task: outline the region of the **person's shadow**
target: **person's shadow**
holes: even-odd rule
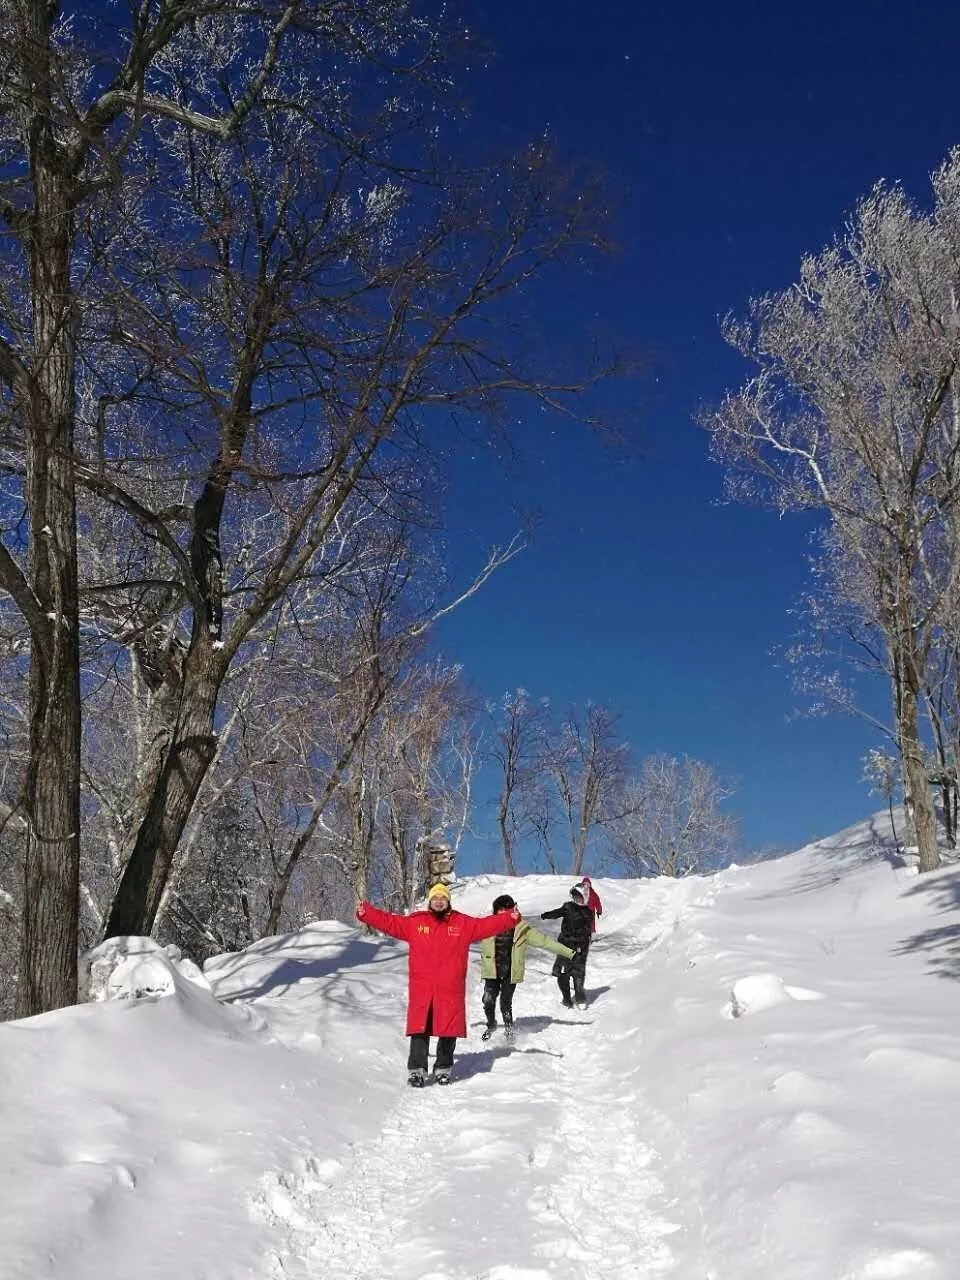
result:
[[[499,1060],[506,1058],[513,1054],[539,1054],[560,1058],[564,1057],[564,1053],[537,1047],[524,1047],[517,1042],[508,1042],[501,1037],[499,1043],[488,1042],[473,1052],[461,1053],[457,1055],[454,1071],[457,1080],[470,1078],[491,1072]]]

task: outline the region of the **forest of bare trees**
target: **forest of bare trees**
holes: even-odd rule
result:
[[[660,875],[675,877],[716,869],[728,863],[737,846],[738,822],[723,806],[735,792],[707,762],[658,754],[635,762],[630,745],[621,735],[618,716],[608,708],[592,704],[557,714],[546,699],[536,700],[521,688],[488,709],[493,722],[489,758],[497,783],[496,808],[502,870],[510,875],[536,867],[554,873],[581,876],[588,864],[631,876]]]
[[[76,999],[78,946],[98,936],[152,931],[165,921],[211,931],[178,886],[204,865],[214,828],[221,833],[220,868],[258,927],[279,928],[307,844],[321,843],[362,884],[370,805],[387,805],[400,849],[412,818],[428,819],[423,776],[454,767],[416,723],[391,747],[371,744],[371,725],[389,703],[400,717],[429,621],[471,588],[447,583],[431,561],[430,532],[451,411],[474,447],[495,437],[514,397],[581,419],[580,393],[611,370],[587,344],[578,367],[564,370],[519,340],[509,321],[513,296],[601,247],[603,214],[591,182],[560,167],[542,140],[486,164],[458,160],[444,135],[466,32],[391,0],[239,3],[178,0],[72,18],[52,4],[16,0],[2,9],[0,147],[0,390],[2,394],[0,549],[2,612],[5,850],[19,932],[17,1011],[32,1014]],[[266,861],[254,886],[231,863],[248,840],[262,840]],[[375,759],[381,793],[374,801],[355,762]],[[348,811],[349,838],[328,835],[333,803]],[[510,549],[477,566],[479,582]]]

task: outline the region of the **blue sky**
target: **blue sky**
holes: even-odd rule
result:
[[[805,585],[809,522],[719,503],[722,478],[691,415],[743,379],[744,368],[719,338],[718,317],[759,292],[785,287],[796,277],[802,254],[822,248],[877,179],[900,180],[923,201],[929,173],[960,138],[952,40],[956,12],[945,3],[746,4],[583,4],[581,0],[490,0],[478,7],[479,27],[497,47],[496,63],[474,83],[475,123],[495,143],[514,144],[549,127],[563,151],[601,168],[616,201],[616,258],[585,281],[553,286],[549,323],[559,332],[593,322],[629,352],[647,353],[649,370],[627,390],[632,450],[618,454],[559,424],[527,424],[525,460],[507,473],[480,456],[460,460],[453,478],[446,511],[454,566],[465,576],[490,542],[506,540],[530,507],[541,517],[535,542],[464,609],[444,623],[437,641],[489,698],[519,685],[562,706],[591,700],[621,711],[623,732],[639,758],[653,752],[685,753],[708,761],[738,789],[730,808],[741,817],[747,846],[794,846],[840,828],[883,804],[860,781],[862,755],[876,737],[856,719],[800,719],[788,674],[769,652],[792,634],[788,611]]]

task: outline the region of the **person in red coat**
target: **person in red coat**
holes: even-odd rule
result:
[[[591,932],[596,932],[597,926],[597,919],[602,913],[602,903],[599,896],[593,888],[590,877],[584,876],[580,882],[587,891],[587,901],[586,905],[594,912],[594,918]]]
[[[466,1034],[466,979],[470,944],[515,927],[521,918],[518,909],[478,918],[452,910],[449,889],[439,882],[428,891],[428,909],[403,916],[385,911],[362,901],[356,909],[357,919],[366,925],[409,943],[407,1033],[410,1039],[408,1062],[409,1084],[419,1087],[425,1084],[431,1034],[438,1037],[433,1079],[442,1084],[450,1083],[456,1039]]]

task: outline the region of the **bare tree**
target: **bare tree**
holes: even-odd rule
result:
[[[517,848],[520,841],[539,830],[535,815],[543,811],[536,798],[538,769],[536,761],[537,746],[543,738],[542,707],[532,703],[526,690],[519,689],[504,696],[499,706],[488,708],[495,717],[494,738],[490,753],[498,768],[500,781],[497,805],[497,820],[503,854],[504,872],[512,876],[517,874]],[[539,829],[541,842],[549,845],[548,832],[541,822]]]
[[[590,704],[582,714],[574,709],[569,712],[558,729],[547,732],[542,742],[541,767],[552,782],[570,846],[570,871],[574,876],[582,873],[591,835],[605,827],[622,813],[623,790],[629,759],[629,747],[619,739],[616,716],[607,709]]]
[[[890,754],[879,749],[871,749],[864,759],[863,778],[870,784],[871,790],[882,795],[887,804],[892,837],[898,850],[900,849],[900,842],[897,832],[894,811],[894,800],[896,795],[898,778],[897,762]]]
[[[613,824],[611,832],[612,857],[631,874],[678,877],[715,869],[728,860],[737,832],[736,820],[721,811],[721,803],[733,793],[721,783],[711,766],[687,757],[681,759],[660,755],[644,759],[639,776],[627,783],[625,813]]]
[[[394,718],[411,721],[407,703],[414,698],[418,725],[437,720],[433,681],[446,688],[450,677],[424,676],[415,663],[430,629],[445,615],[464,604],[521,548],[518,540],[493,550],[477,577],[455,597],[440,604],[432,598],[427,614],[414,612],[412,602],[403,598],[418,568],[402,529],[391,543],[380,572],[355,592],[347,650],[352,662],[328,708],[326,739],[322,753],[328,762],[319,790],[299,819],[296,835],[278,870],[271,893],[272,903],[266,931],[275,933],[291,878],[301,857],[319,840],[323,840],[329,857],[336,856],[358,900],[367,896],[372,867],[373,845],[379,808],[388,803],[382,788]],[[461,832],[466,823],[473,763],[469,741],[461,737],[460,752],[463,799],[457,820]],[[347,815],[346,834],[333,835],[326,824],[326,814],[333,801]],[[452,819],[446,816],[439,825],[447,829]],[[316,738],[309,757],[317,759]],[[329,850],[339,844],[345,846],[334,855]]]
[[[404,666],[405,655],[403,643],[388,644],[383,633],[384,614],[377,609],[370,618],[364,618],[353,667],[328,709],[330,719],[323,757],[330,763],[319,774],[319,786],[308,805],[298,805],[303,815],[287,849],[277,864],[270,892],[270,909],[265,930],[269,935],[278,931],[286,896],[300,861],[324,830],[325,817],[334,799],[345,787],[353,791],[356,804],[349,832],[349,856],[345,859],[354,879],[366,883],[372,825],[367,823],[363,792],[354,791],[354,779],[361,775],[352,767],[359,751],[362,763],[369,732],[383,704]],[[312,759],[317,753],[315,747],[309,754]]]
[[[168,552],[166,577],[181,617],[175,639],[176,660],[164,672],[168,696],[156,704],[171,711],[158,733],[163,757],[128,843],[126,865],[107,925],[108,934],[150,930],[176,848],[212,757],[218,696],[227,671],[285,608],[296,610],[304,583],[334,583],[364,551],[364,522],[386,505],[407,503],[408,468],[398,465],[397,452],[415,457],[425,447],[416,416],[425,408],[463,404],[482,413],[507,395],[531,395],[554,407],[567,388],[522,365],[487,326],[511,294],[594,233],[579,193],[564,192],[546,156],[532,151],[489,184],[449,180],[437,189],[403,192],[397,179],[382,178],[377,199],[365,198],[355,215],[343,189],[374,180],[367,172],[353,173],[357,145],[344,142],[338,169],[317,192],[278,188],[278,166],[287,172],[299,148],[296,176],[325,173],[313,151],[320,139],[279,132],[240,157],[241,191],[206,181],[216,158],[197,147],[183,220],[190,220],[203,247],[193,246],[190,278],[177,274],[174,307],[151,260],[142,270],[155,295],[145,310],[143,282],[131,305],[143,335],[137,356],[153,373],[198,478],[197,498],[168,512],[148,506],[137,493],[136,474],[83,472],[83,481],[126,512],[140,530]],[[257,511],[263,536],[254,548],[238,547],[231,507]],[[218,282],[212,294],[197,256]],[[184,314],[199,326],[185,333]],[[208,461],[196,456],[206,440]]]
[[[131,171],[143,175],[155,128],[165,126],[182,138],[202,135],[225,146],[254,108],[263,105],[265,85],[273,79],[284,46],[295,32],[302,56],[306,42],[357,49],[359,16],[350,19],[341,5],[264,4],[254,9],[166,0],[148,9],[131,10],[129,28],[111,34],[90,15],[74,24],[55,3],[12,0],[0,15],[0,74],[7,108],[0,116],[0,210],[5,232],[0,270],[0,393],[3,397],[4,460],[23,485],[16,504],[26,512],[25,539],[16,510],[5,512],[0,543],[0,585],[16,604],[30,630],[30,744],[21,803],[28,824],[18,1011],[24,1015],[71,1003],[76,997],[80,843],[81,740],[76,492],[80,383],[96,365],[89,330],[98,323],[95,283],[112,240],[127,222],[114,203]],[[101,381],[100,409],[112,403],[112,390]],[[105,416],[95,422],[106,457]],[[187,235],[173,218],[165,237]],[[375,28],[383,12],[371,15],[366,25]],[[101,38],[100,47],[85,47],[84,40]]]
[[[387,852],[384,880],[385,899],[409,908],[425,888],[418,852],[425,846],[443,841],[456,851],[465,829],[470,806],[475,756],[475,709],[463,686],[461,667],[438,661],[413,670],[380,726],[383,810]]]

